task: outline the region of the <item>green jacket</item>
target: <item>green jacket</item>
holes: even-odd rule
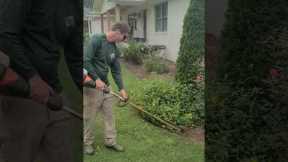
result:
[[[27,80],[37,73],[45,81],[58,92],[62,91],[62,86],[60,83],[58,75],[58,66],[60,58],[60,51],[63,50],[68,67],[73,79],[80,89],[82,90],[82,70],[83,66],[82,29],[83,31],[82,23],[83,19],[82,12],[82,0],[0,0],[0,50],[9,55],[11,68]]]
[[[100,79],[105,82],[106,85],[109,85],[108,77],[109,69],[111,70],[112,76],[115,82],[119,89],[120,90],[124,88],[121,73],[121,69],[120,65],[119,60],[120,53],[115,43],[108,42],[105,34],[101,34],[99,35],[95,35],[93,36],[85,49],[84,54],[84,67],[88,72],[89,76],[91,76],[93,80]]]

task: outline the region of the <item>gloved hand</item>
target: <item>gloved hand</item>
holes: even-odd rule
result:
[[[11,69],[0,64],[0,86],[6,86],[6,85],[14,83],[18,78],[18,75]]]
[[[48,101],[50,95],[55,93],[51,87],[44,81],[41,78],[41,77],[36,74],[33,77],[29,79],[30,91],[30,97],[37,102],[44,104],[46,104]]]
[[[0,80],[0,85],[1,93],[8,95],[14,96],[25,97],[29,96],[29,91],[30,93],[29,86],[25,80],[16,74],[13,70],[8,67],[6,67],[2,76]]]
[[[84,87],[92,88],[96,88],[96,84],[89,75],[82,75],[84,76],[83,79],[84,79],[83,84]]]

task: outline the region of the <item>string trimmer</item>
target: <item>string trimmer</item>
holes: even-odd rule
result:
[[[131,107],[144,114],[154,119],[162,125],[162,127],[165,127],[169,129],[169,130],[173,130],[177,132],[184,132],[184,129],[177,126],[172,123],[169,122],[162,119],[147,111],[142,107],[137,105],[130,101],[128,101],[123,98],[118,94],[112,91],[107,87],[103,89],[104,94],[105,93],[108,93],[119,99],[121,102],[125,102],[126,104],[131,106]],[[91,80],[84,83],[84,86],[88,88],[96,88],[96,84],[95,82]]]

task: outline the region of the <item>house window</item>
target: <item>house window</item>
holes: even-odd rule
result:
[[[163,2],[155,6],[155,31],[158,32],[166,32],[167,30],[168,13],[168,2]]]

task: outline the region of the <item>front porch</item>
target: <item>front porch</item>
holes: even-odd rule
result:
[[[114,22],[123,21],[128,23],[130,27],[130,33],[129,31],[130,38],[136,41],[145,42],[147,38],[147,24],[146,11],[145,6],[146,0],[107,0],[104,4],[104,5],[101,12],[101,30],[102,32],[106,32],[110,30]],[[104,17],[108,18],[105,21]]]

